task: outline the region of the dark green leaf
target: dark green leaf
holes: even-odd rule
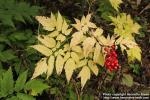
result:
[[[6,61],[11,60],[17,57],[15,56],[13,51],[11,50],[5,50],[7,51],[0,52],[0,60],[4,62],[8,62]]]
[[[123,74],[122,83],[122,84],[126,85],[130,87],[133,85],[133,77],[131,75],[127,74]]]
[[[23,2],[19,2],[15,0],[0,0],[0,23],[1,21],[3,25],[10,26],[15,28],[14,21],[14,20],[25,23],[25,20],[32,21],[31,19],[33,18],[30,18],[38,14],[38,10],[42,8],[35,6],[31,6],[25,2],[21,1]]]
[[[140,66],[137,64],[130,64],[130,66],[133,70],[133,74],[134,73],[138,75],[140,74]]]
[[[9,41],[7,38],[7,36],[3,34],[0,34],[0,42],[4,42],[5,43]]]
[[[37,93],[42,93],[43,90],[48,88],[49,86],[41,81],[42,80],[37,80],[33,79],[33,80],[28,81],[25,86],[25,90],[30,90],[33,92],[30,94],[35,95],[39,94]]]
[[[0,82],[0,88],[1,86],[0,91],[0,99],[1,97],[5,97],[9,94],[12,94],[14,90],[14,83],[13,76],[11,68],[9,68],[9,70],[2,75],[2,78]]]
[[[21,100],[36,100],[33,96],[21,93],[17,93],[17,97]]]
[[[5,45],[4,44],[0,44],[0,51],[2,51],[5,47]]]
[[[21,68],[22,62],[16,58],[15,61],[15,62],[17,62],[12,65],[14,68],[17,75],[21,74],[20,73],[20,70],[24,68]]]
[[[18,92],[23,89],[27,78],[27,71],[26,71],[21,74],[19,76],[16,82],[15,87],[15,91]]]
[[[21,32],[18,32],[14,33],[10,35],[11,39],[15,38],[13,39],[17,40],[27,40],[28,39],[25,34],[26,33]]]
[[[12,96],[12,97],[5,99],[8,100],[21,100],[16,96]]]

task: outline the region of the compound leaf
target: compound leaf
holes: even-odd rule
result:
[[[30,46],[40,52],[42,54],[46,56],[50,56],[52,53],[52,51],[48,48],[43,45],[37,44],[39,45],[36,45]]]
[[[56,62],[56,71],[58,75],[60,75],[63,69],[64,65],[64,59],[61,55],[57,55]]]
[[[48,88],[49,86],[41,81],[42,80],[37,80],[33,79],[33,80],[28,81],[25,85],[24,89],[28,91],[29,89],[31,91],[31,95],[36,96],[37,96],[37,94],[42,92],[44,90]]]
[[[39,37],[38,35],[38,40],[44,45],[47,47],[52,48],[56,46],[56,42],[54,38],[51,38],[45,35],[40,35]]]
[[[42,74],[47,72],[48,65],[47,64],[47,58],[42,58],[36,65],[35,70],[31,79],[33,79]]]
[[[83,52],[85,57],[89,56],[88,55],[92,50],[94,46],[96,41],[95,40],[94,38],[89,37],[87,38],[83,41]]]
[[[8,95],[13,93],[14,89],[14,83],[12,70],[10,67],[9,70],[4,73],[3,73],[0,83],[0,99],[2,97],[6,97]]]
[[[80,72],[78,76],[78,79],[80,76],[81,80],[81,82],[82,90],[84,86],[88,79],[90,79],[90,69],[86,66],[84,66]]]
[[[76,67],[76,65],[74,59],[70,58],[66,61],[66,63],[64,67],[66,76],[68,82],[68,84],[70,80],[74,70]]]
[[[63,30],[62,29],[63,21],[63,19],[61,15],[59,11],[58,13],[57,20],[56,24],[57,23],[56,29],[59,31]]]
[[[48,66],[47,71],[47,78],[52,74],[54,67],[55,57],[52,55],[51,55],[48,60],[48,64],[47,68]]]
[[[91,69],[93,73],[97,76],[98,74],[99,69],[98,68],[96,64],[93,64],[95,63],[91,60],[89,60],[88,63],[89,68]]]
[[[48,31],[53,31],[54,30],[54,26],[50,23],[52,23],[52,20],[48,17],[40,16],[36,16],[36,18],[41,25],[42,23],[43,28]]]
[[[17,98],[18,96],[19,100],[36,100],[33,96],[22,93],[17,93]]]
[[[141,51],[140,47],[136,46],[137,47],[131,48],[128,50],[127,49],[128,61],[130,62],[135,60],[136,59],[139,61],[141,61]]]
[[[17,91],[18,92],[24,88],[25,83],[27,79],[27,71],[26,71],[22,73],[21,73],[16,81],[15,88],[14,87],[15,91]]]

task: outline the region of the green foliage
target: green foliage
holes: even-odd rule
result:
[[[110,0],[100,0],[99,3],[99,7],[98,11],[100,11],[100,14],[102,18],[110,21],[109,15],[110,16],[112,16],[116,14],[116,13],[115,9],[114,9],[109,1]]]
[[[29,79],[33,73],[33,70],[37,61],[41,58],[41,54],[38,53],[33,49],[27,47],[37,43],[37,39],[35,38],[39,30],[37,25],[32,18],[38,15],[38,11],[42,8],[37,5],[46,7],[43,12],[42,10],[42,15],[50,15],[49,12],[52,11],[56,12],[58,9],[62,12],[66,20],[71,24],[73,17],[79,18],[84,14],[88,12],[93,14],[96,9],[97,12],[97,3],[99,6],[98,10],[100,13],[100,17],[106,20],[100,25],[97,22],[96,25],[104,27],[104,33],[111,30],[113,32],[109,27],[107,21],[112,22],[115,28],[114,32],[125,37],[131,37],[132,39],[135,37],[135,33],[139,33],[138,30],[140,28],[134,20],[134,22],[129,15],[119,12],[120,8],[119,9],[120,3],[115,0],[95,0],[82,0],[69,0],[66,4],[66,0],[53,0],[53,2],[50,2],[47,0],[0,0],[0,60],[0,100],[37,100],[32,96],[37,96],[41,95],[44,90],[48,90],[44,94],[44,96],[49,95],[50,99],[54,97],[54,99],[59,99],[78,100],[79,97],[82,100],[95,100],[95,93],[104,92],[108,92],[115,93],[116,91],[113,86],[109,87],[105,86],[105,82],[110,81],[116,77],[116,73],[107,73],[109,74],[105,79],[100,79],[103,74],[105,70],[105,67],[101,67],[99,70],[99,78],[94,77],[92,81],[89,81],[94,88],[87,84],[86,89],[85,87],[82,93],[80,89],[80,84],[78,79],[75,79],[75,83],[72,84],[72,79],[70,83],[71,84],[67,84],[64,76],[58,78],[54,73],[50,79],[44,81],[48,83],[49,85],[43,83],[43,74],[37,81],[37,79],[31,80]],[[129,60],[132,61],[136,59],[141,60],[141,52],[140,47],[138,50],[134,49],[134,50],[129,48],[127,53],[129,54]],[[133,83],[133,79],[131,75],[127,74],[123,74],[122,80],[122,84],[126,85],[130,87]],[[138,75],[140,74],[140,64],[130,64],[130,67],[135,74]],[[104,87],[105,91],[97,90],[98,82],[102,83],[100,87]],[[66,9],[66,8],[70,7],[70,3],[73,9]],[[45,30],[40,33],[45,34]],[[138,20],[140,23],[140,14]],[[136,28],[131,28],[132,26],[136,26]],[[113,6],[113,2],[117,2]],[[36,6],[32,6],[31,4],[35,4]],[[8,72],[5,70],[9,68]],[[74,74],[72,77],[75,78]],[[105,80],[104,84],[102,81]],[[95,22],[95,17],[93,18]],[[69,38],[67,42],[71,39]],[[66,10],[63,12],[65,8]]]
[[[123,74],[122,83],[122,84],[126,85],[130,87],[133,85],[133,77],[131,75],[127,74]]]
[[[138,64],[130,64],[130,66],[132,69],[133,73],[137,74],[135,75],[140,75],[140,65]]]
[[[133,61],[137,59],[139,61],[141,61],[141,49],[138,47],[134,48],[132,48],[127,51],[128,56],[128,60],[129,62]]]
[[[120,14],[116,16],[118,17],[114,17],[110,16],[112,22],[112,26],[113,24],[115,26],[114,33],[119,35],[125,38],[127,38],[133,40],[134,40],[134,35],[132,34],[139,34],[139,30],[141,27],[138,23],[134,22],[130,15],[128,15],[125,13],[118,13]]]
[[[26,94],[21,93],[17,93],[17,98],[23,100],[36,100],[34,97]]]
[[[16,57],[14,53],[11,49],[10,49],[0,52],[0,61],[5,62],[9,61],[10,60],[17,58]]]
[[[14,90],[17,92],[18,92],[24,88],[25,83],[27,79],[27,71],[23,72],[23,73],[19,75],[18,80],[17,78],[15,86]]]
[[[34,24],[32,18],[38,14],[41,7],[37,6],[32,6],[24,1],[17,2],[19,1],[17,0],[0,0],[0,27],[1,25],[0,32],[0,60],[1,66],[0,68],[2,68],[1,71],[3,68],[7,68],[10,66],[14,67],[17,74],[18,74],[26,69],[30,66],[30,70],[34,64],[34,60],[38,59],[37,58],[36,55],[33,60],[33,57],[29,57],[29,59],[26,58],[29,56],[33,56],[36,52],[32,50],[28,50],[27,47],[29,45],[36,42],[35,39],[35,37],[32,30],[25,25],[27,21],[29,25],[30,24]]]
[[[25,20],[32,21],[31,16],[33,16],[37,15],[38,11],[40,8],[37,6],[31,6],[25,2],[19,2],[19,3],[15,0],[0,0],[0,20],[1,24],[9,26],[15,27],[14,24],[13,20],[14,20],[25,23]]]
[[[16,71],[18,75],[20,73],[18,72],[25,70],[23,69],[27,69],[30,65],[30,70],[34,64],[34,61],[38,59],[38,55],[34,55],[37,53],[35,52],[36,51],[26,48],[30,45],[36,42],[35,37],[35,36],[31,30],[30,29],[26,29],[24,30],[20,30],[8,32],[1,30],[0,31],[6,34],[0,34],[0,61],[3,69],[3,67],[6,67],[5,68],[9,66],[3,66],[5,65],[3,64],[12,65],[10,66],[15,67],[15,71]]]
[[[4,73],[3,74],[1,78],[0,85],[0,98],[5,97],[8,95],[13,93],[14,82],[13,77],[12,71],[10,67],[10,69]]]
[[[5,99],[8,100],[36,100],[34,97],[23,93],[17,93],[17,96],[13,96],[9,98]]]
[[[37,95],[38,93],[42,93],[43,90],[48,88],[49,87],[45,84],[42,84],[44,83],[40,80],[36,80],[34,79],[29,81],[28,81],[25,86],[25,88],[24,86],[25,90],[31,90],[31,95]]]
[[[36,100],[30,95],[35,95],[34,96],[42,92],[43,90],[48,88],[47,84],[44,83],[40,80],[31,80],[27,81],[27,71],[24,72],[20,74],[16,81],[13,79],[13,75],[12,70],[10,67],[9,70],[5,72],[1,75],[0,76],[0,98],[7,98],[7,100]],[[24,92],[29,90],[30,90],[33,92],[29,95],[25,93],[27,92]],[[34,94],[33,93],[34,91]]]

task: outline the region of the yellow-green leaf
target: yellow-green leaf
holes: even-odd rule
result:
[[[103,31],[103,29],[99,28],[97,28],[95,32],[92,34],[96,37],[98,37],[102,35]]]
[[[55,23],[57,23],[55,15],[52,13],[51,14],[51,22],[52,26],[56,27],[57,24]]]
[[[59,31],[56,30],[56,31],[51,32],[47,35],[50,37],[55,37],[59,35]]]
[[[71,33],[72,29],[73,28],[69,28],[69,30],[68,28],[64,34],[66,35],[69,35]]]
[[[76,24],[73,24],[71,25],[79,31],[81,31],[82,26],[80,20],[76,19],[75,18]]]
[[[65,68],[64,66],[66,77],[68,82],[68,84],[70,80],[74,70],[76,67],[75,68],[76,65],[74,59],[71,58],[67,60],[65,64]]]
[[[30,46],[40,52],[42,54],[46,56],[50,56],[52,54],[52,50],[51,50],[43,45],[42,45],[38,44],[40,45],[36,45]]]
[[[82,28],[81,32],[85,34],[89,29],[90,28],[86,25],[83,25]]]
[[[112,34],[111,38],[109,34],[107,37],[107,46],[111,46],[114,45],[115,41],[115,36],[113,35]]]
[[[84,25],[88,22],[86,21],[90,21],[85,19],[87,18],[83,15],[81,19],[81,24]]]
[[[60,75],[63,69],[64,65],[64,59],[61,55],[57,55],[56,62],[56,71],[58,75]]]
[[[65,34],[67,29],[68,29],[69,26],[65,20],[63,22],[62,29],[62,33]]]
[[[118,35],[124,37],[122,38],[127,38],[131,40],[134,40],[134,36],[133,33],[136,34],[134,33],[138,34],[139,32],[139,30],[141,27],[138,23],[134,22],[130,15],[128,15],[125,13],[121,13],[116,17],[110,17],[113,23],[111,24],[115,25],[114,33]],[[116,0],[111,0],[114,1]]]
[[[36,65],[36,66],[35,70],[31,79],[33,79],[42,74],[47,72],[47,67],[48,69],[47,65],[48,66],[46,62],[47,60],[47,58],[42,58]]]
[[[54,30],[54,26],[52,24],[52,20],[48,17],[40,16],[36,16],[36,20],[37,19],[39,23],[41,23],[44,29],[48,31],[53,31]]]
[[[71,53],[70,55],[70,52],[67,52],[64,57],[64,61],[67,61],[70,57]]]
[[[97,43],[96,42],[96,47],[95,47],[93,60],[94,62],[102,66],[104,65],[104,57],[101,51],[101,48],[99,44]]]
[[[77,63],[78,63],[80,58],[79,57],[77,53],[73,52],[71,52],[71,56],[73,60]]]
[[[97,38],[97,39],[101,45],[108,45],[108,41],[107,40],[104,36],[101,36]]]
[[[133,40],[127,39],[129,38],[123,38],[121,37],[117,39],[115,43],[118,45],[119,44],[121,48],[122,52],[127,49],[130,48],[134,48],[138,46],[137,43]]]
[[[61,12],[58,12],[57,21],[57,26],[56,27],[57,31],[61,31],[62,29],[63,22],[63,18],[60,13]]]
[[[56,47],[54,48],[59,48],[61,44],[59,40],[56,44]]]
[[[55,57],[52,55],[51,55],[48,60],[48,64],[47,68],[48,66],[47,71],[47,79],[50,75],[51,77],[52,71],[53,73],[54,65]]]
[[[81,82],[82,90],[84,86],[88,79],[90,79],[90,69],[86,66],[84,66],[80,72],[78,76],[78,78],[81,78]]]
[[[55,51],[54,55],[55,57],[60,53],[58,51]]]
[[[70,47],[76,46],[77,45],[82,42],[83,38],[83,34],[79,32],[75,32],[77,33],[74,33],[72,37],[73,37],[71,40]]]
[[[84,60],[80,60],[77,64],[77,68],[79,68],[87,65],[88,60],[86,59],[82,59]]]
[[[58,51],[58,55],[59,54],[63,56],[65,55],[64,50],[63,49],[59,49]]]
[[[109,0],[111,4],[114,8],[115,9],[118,11],[119,6],[122,2],[122,0]]]
[[[141,27],[138,23],[134,23],[134,27],[132,27],[133,34],[134,33],[135,33],[139,34],[139,30]]]
[[[59,34],[56,39],[56,40],[60,40],[62,43],[66,38],[64,35],[60,34]]]
[[[78,53],[82,53],[82,48],[79,46],[75,46],[71,48],[72,50],[73,51]]]
[[[91,18],[91,14],[88,14],[85,19],[86,23],[88,23],[89,22]]]
[[[65,44],[64,47],[64,49],[63,49],[65,52],[70,50],[70,45],[69,44]]]
[[[89,68],[91,69],[93,73],[97,76],[98,74],[99,69],[98,68],[96,64],[91,60],[89,60],[88,63]]]
[[[96,28],[97,27],[94,23],[90,22],[87,23],[88,27],[92,28]]]
[[[85,57],[89,56],[88,55],[92,50],[94,46],[96,41],[95,40],[94,38],[89,37],[87,38],[83,41],[83,52]]]
[[[140,47],[136,46],[138,47],[130,48],[131,49],[127,50],[128,60],[130,62],[135,60],[136,59],[139,61],[141,61],[141,51]]]
[[[56,46],[56,42],[54,38],[51,38],[45,35],[41,35],[37,37],[39,38],[38,39],[41,43],[50,48],[52,48]]]
[[[90,22],[91,16],[91,14],[88,14],[85,19],[87,26],[91,28],[96,28],[96,25],[94,23]]]

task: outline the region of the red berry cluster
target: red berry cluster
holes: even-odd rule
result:
[[[115,50],[115,45],[110,46],[112,47],[107,47],[103,49],[106,51],[105,63],[105,67],[111,72],[114,70],[118,69],[119,67],[117,56],[116,49]]]

